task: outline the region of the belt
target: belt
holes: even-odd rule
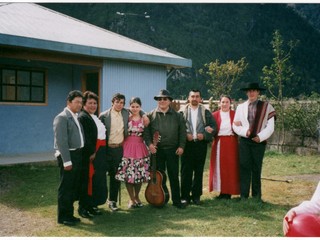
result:
[[[117,148],[122,147],[123,143],[118,143],[120,144],[108,144],[108,147],[113,148]]]
[[[78,148],[76,149],[69,149],[70,152],[77,152],[81,150],[82,150],[82,148]]]

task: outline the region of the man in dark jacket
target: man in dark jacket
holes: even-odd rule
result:
[[[57,158],[60,169],[60,183],[58,191],[58,224],[73,225],[81,221],[79,218],[74,217],[74,203],[79,197],[81,171],[82,151],[84,144],[84,136],[82,127],[77,118],[77,113],[81,110],[83,97],[82,93],[77,90],[72,90],[67,97],[67,107],[55,117],[53,122],[54,140],[54,147],[56,151],[55,155]]]
[[[182,113],[186,122],[187,134],[187,139],[185,151],[181,159],[181,197],[188,203],[192,202],[198,206],[200,203],[200,198],[202,194],[203,182],[203,174],[207,151],[208,142],[211,142],[216,132],[216,123],[209,110],[205,108],[205,106],[201,104],[202,100],[200,90],[190,90],[188,98],[188,103]]]
[[[145,135],[145,140],[152,154],[157,153],[157,169],[163,171],[167,171],[170,183],[173,206],[180,208],[185,208],[185,205],[181,203],[179,176],[179,157],[183,154],[186,138],[186,129],[185,122],[182,115],[170,107],[171,101],[173,100],[168,90],[160,90],[160,93],[153,98],[158,102],[158,106],[148,114],[150,122]],[[157,146],[153,146],[152,137],[156,131],[159,131],[160,136],[160,141]]]

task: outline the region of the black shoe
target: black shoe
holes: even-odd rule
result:
[[[173,203],[173,207],[174,206],[179,209],[185,209],[186,208],[186,204],[180,203]]]
[[[181,202],[182,204],[189,205],[190,204],[190,200],[188,200],[182,199]]]
[[[242,201],[247,201],[248,199],[248,197],[245,197],[241,196],[240,199]]]
[[[100,215],[103,213],[97,208],[95,208],[91,207],[93,208],[88,208],[87,212],[88,211],[91,215]]]
[[[80,218],[79,218],[72,216],[72,222],[73,220],[76,224],[77,223],[81,222]]]
[[[198,199],[193,199],[193,203],[196,205],[200,205],[201,203],[200,198],[196,198]]]
[[[81,217],[86,218],[92,218],[92,216],[89,212],[89,211],[83,208],[79,208],[78,211],[78,213]]]
[[[109,210],[110,208],[113,212],[118,210],[118,208],[116,202],[112,201],[110,201],[108,202]]]
[[[136,207],[139,208],[143,207],[144,205],[143,206],[142,202],[140,202],[136,201]]]
[[[72,217],[71,219],[59,220],[58,221],[59,224],[62,224],[68,226],[73,226],[77,224],[79,222],[75,221]]]
[[[229,194],[221,194],[217,197],[215,198],[217,199],[231,199],[231,195]]]

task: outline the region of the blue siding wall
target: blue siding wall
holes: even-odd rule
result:
[[[81,89],[81,71],[80,67],[70,65],[39,62],[16,61],[9,59],[0,59],[0,64],[11,66],[15,66],[35,68],[35,67],[47,69],[48,82],[48,106],[16,105],[0,105],[0,124],[1,128],[0,135],[0,156],[5,155],[25,153],[46,152],[53,151],[53,129],[52,125],[54,117],[66,107],[66,97],[69,91],[75,89]]]
[[[126,97],[126,107],[130,106],[129,105],[130,98],[134,96],[141,97],[143,110],[149,111],[156,107],[156,101],[152,98],[158,94],[160,89],[166,89],[166,68],[163,66],[147,65],[134,63],[110,61],[105,61],[102,77],[101,89],[104,93],[101,99],[101,112],[111,107],[111,100],[113,95],[118,92],[123,93]]]
[[[81,74],[83,70],[88,70],[91,68],[76,65],[7,59],[1,58],[0,65],[47,69],[48,97],[47,105],[43,106],[21,105],[10,105],[0,104],[0,155],[31,153],[50,152],[54,153],[53,146],[53,130],[52,125],[54,117],[66,107],[66,97],[69,91],[76,89],[81,90]],[[111,107],[111,99],[114,94],[118,92],[125,94],[126,98],[126,107],[128,107],[129,100],[133,96],[139,96],[142,101],[142,108],[147,112],[156,107],[156,101],[152,98],[158,94],[160,89],[166,88],[166,68],[162,66],[149,65],[112,61],[105,61],[102,73],[100,88],[100,101],[101,111]]]

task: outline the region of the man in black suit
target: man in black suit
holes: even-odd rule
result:
[[[83,97],[81,92],[77,90],[72,90],[67,97],[67,107],[59,114],[55,118],[53,122],[54,140],[54,147],[56,150],[56,155],[60,169],[60,183],[58,191],[58,223],[66,225],[74,225],[81,220],[73,216],[74,210],[73,204],[79,198],[79,189],[82,154],[82,149],[84,145],[83,131],[82,127],[77,118],[77,113],[81,110],[82,106]]]

